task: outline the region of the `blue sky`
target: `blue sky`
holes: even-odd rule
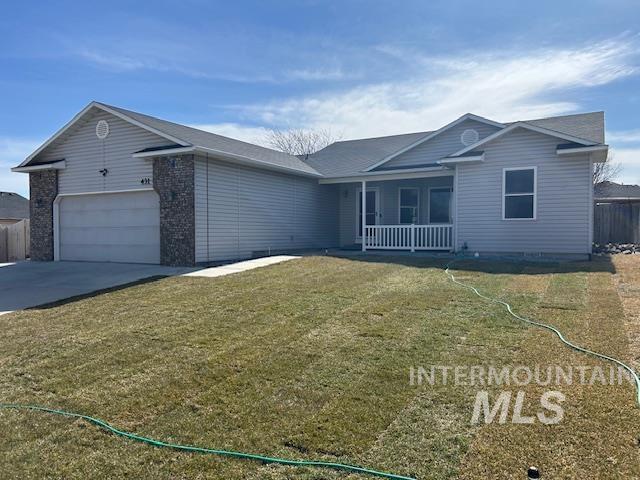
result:
[[[640,5],[637,1],[600,0],[515,2],[511,1],[297,1],[243,2],[182,0],[178,2],[157,0],[153,2],[14,2],[10,14],[0,19],[0,189],[27,193],[27,176],[8,171],[93,99],[250,141],[263,142],[266,128],[328,128],[343,139],[435,129],[468,111],[502,121],[594,110],[606,111],[608,143],[613,147],[614,161],[624,164],[620,180],[640,184]]]

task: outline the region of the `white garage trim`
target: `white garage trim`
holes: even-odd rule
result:
[[[144,188],[142,189],[136,189],[112,191],[86,192],[79,193],[59,194],[56,197],[53,203],[53,223],[54,257],[54,261],[60,261],[60,203],[64,198],[71,197],[98,195],[100,195],[146,192],[154,191],[154,188]]]

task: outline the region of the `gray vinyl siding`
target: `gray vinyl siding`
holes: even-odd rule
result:
[[[453,187],[453,177],[451,175],[440,177],[389,181],[367,182],[367,189],[376,187],[379,191],[379,214],[380,212],[379,225],[395,225],[399,223],[399,189],[403,187],[414,187],[419,189],[419,201],[418,224],[428,224],[428,192],[430,187]],[[339,237],[341,246],[353,245],[356,241],[357,235],[357,197],[360,187],[359,182],[340,185],[340,228]]]
[[[208,166],[206,160],[196,157],[194,164],[194,203],[195,225],[195,254],[196,262],[204,262],[208,260],[208,233],[207,228],[208,216]]]
[[[240,166],[216,160],[197,157],[195,168],[196,262],[227,260],[250,257],[257,251],[281,251],[310,248],[335,247],[338,242],[338,202],[337,187],[330,185],[319,185],[317,180]]]
[[[39,161],[66,160],[66,169],[59,170],[59,194],[90,192],[113,191],[140,189],[154,189],[152,184],[141,185],[142,178],[149,178],[152,183],[152,161],[133,158],[131,154],[145,148],[170,144],[170,141],[101,110],[96,110],[90,113],[40,154],[37,159]],[[98,139],[95,133],[96,123],[102,119],[109,123],[110,132],[105,140]],[[108,175],[102,176],[98,171],[104,168],[108,168]]]
[[[417,165],[434,163],[440,160],[444,157],[464,148],[465,146],[461,141],[461,134],[467,129],[473,129],[477,131],[480,139],[484,138],[489,135],[497,131],[497,127],[473,120],[466,120],[429,140],[401,154],[397,157],[384,164],[384,168]]]
[[[523,129],[519,129],[484,146],[485,163],[473,165],[462,165],[458,167],[457,194],[458,207],[457,240],[458,249],[466,241],[470,251],[528,253],[590,253],[590,204],[591,176],[589,157],[585,155],[568,158],[556,156],[556,147],[562,140]],[[537,220],[502,220],[502,182],[503,168],[537,166]]]

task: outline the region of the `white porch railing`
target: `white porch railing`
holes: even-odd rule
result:
[[[419,250],[449,250],[453,249],[453,224],[440,224],[436,225],[366,225],[364,243],[365,249],[408,250],[412,251]]]

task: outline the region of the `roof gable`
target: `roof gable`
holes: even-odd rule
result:
[[[405,151],[372,170],[377,171],[381,169],[406,167],[411,165],[415,165],[436,163],[445,157],[465,146],[463,142],[463,135],[467,138],[467,132],[470,130],[476,133],[479,139],[484,138],[498,131],[500,127],[492,125],[469,118],[450,128],[446,131]]]
[[[503,124],[469,113],[467,113],[455,120],[437,130],[432,132],[417,140],[413,143],[404,147],[382,159],[382,160],[365,169],[365,171],[371,171],[409,150],[414,148],[432,139],[468,120],[472,120],[499,128],[504,128]]]
[[[463,148],[452,154],[447,158],[453,158],[458,157],[483,145],[499,138],[507,134],[516,129],[521,128],[548,135],[581,145],[589,146],[598,144],[598,142],[591,141],[553,130],[531,124],[528,122],[516,122],[503,129],[498,131],[493,134],[486,137],[473,144]]]
[[[182,145],[187,145],[187,143],[172,136],[157,130],[147,125],[141,124],[135,120],[124,115],[111,108],[97,102],[91,102],[58,131],[47,140],[23,161],[18,167],[22,167],[35,163],[31,162],[47,148],[56,142],[61,140],[68,134],[72,134],[74,127],[78,127],[91,113],[97,109],[105,111],[139,127],[162,137],[172,142],[178,143]]]

